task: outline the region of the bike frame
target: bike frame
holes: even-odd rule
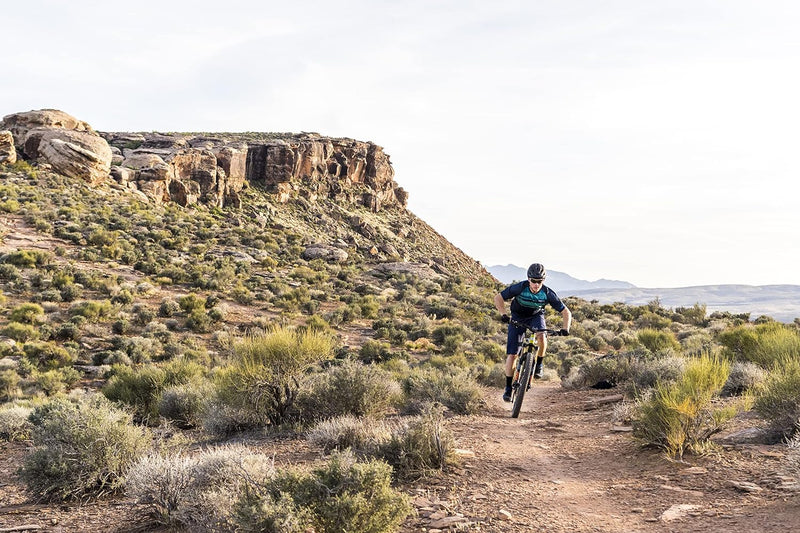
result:
[[[515,320],[511,319],[510,323],[525,330],[521,335],[520,343],[514,364],[514,373],[512,382],[511,418],[517,418],[520,412],[525,393],[530,386],[535,356],[538,350],[538,346],[536,336],[537,333],[543,333],[555,336],[561,335],[558,330],[547,329],[537,330]]]

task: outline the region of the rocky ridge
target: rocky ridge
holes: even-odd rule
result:
[[[184,206],[204,205],[221,208],[243,208],[258,221],[287,225],[307,236],[305,258],[337,262],[348,260],[347,250],[356,248],[372,263],[383,264],[384,272],[430,276],[430,272],[446,275],[461,275],[492,280],[487,270],[406,209],[408,193],[396,183],[389,155],[374,143],[344,138],[325,137],[315,133],[210,133],[96,132],[89,124],[59,110],[45,109],[6,115],[0,123],[0,163],[13,163],[17,158],[65,176],[85,181],[91,187],[111,186],[158,205],[171,202]],[[271,205],[247,206],[241,201],[248,186],[268,193]]]
[[[87,123],[59,110],[45,109],[6,115],[0,123],[0,161],[13,163],[19,153],[25,160],[49,165],[58,173],[99,185],[109,179],[158,203],[175,202],[184,206],[201,203],[219,207],[240,206],[239,192],[250,184],[262,186],[274,193],[279,203],[300,197],[312,202],[322,197],[362,205],[376,212],[387,206],[406,207],[408,194],[394,181],[394,172],[388,155],[377,144],[350,139],[326,137],[311,133],[275,135],[160,133],[131,133],[97,132]]]

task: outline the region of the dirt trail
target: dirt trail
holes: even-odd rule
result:
[[[777,470],[786,447],[738,446],[714,456],[690,457],[684,462],[669,461],[659,451],[642,448],[629,433],[612,429],[610,391],[566,391],[554,382],[536,384],[518,420],[509,418],[509,410],[500,398],[500,392],[490,392],[488,414],[452,419],[449,426],[456,436],[459,448],[467,449],[460,468],[442,477],[434,486],[417,486],[419,517],[408,522],[404,531],[437,530],[449,517],[454,529],[495,532],[520,531],[576,532],[713,531],[719,532],[790,531],[800,528],[800,492],[782,487]],[[733,481],[751,482],[762,490],[750,493],[735,487]]]

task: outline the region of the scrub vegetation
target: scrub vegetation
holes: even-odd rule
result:
[[[397,263],[400,255],[375,253],[393,235],[414,233],[407,215],[398,210],[373,213],[363,208],[297,199],[278,205],[268,193],[252,186],[243,193],[242,208],[156,206],[113,188],[95,189],[47,172],[0,166],[0,214],[4,222],[0,277],[0,440],[30,442],[32,448],[20,474],[36,499],[85,500],[120,493],[148,504],[154,521],[168,526],[253,531],[396,531],[412,510],[403,484],[456,466],[455,444],[447,428],[449,418],[482,413],[486,394],[500,394],[505,334],[491,301],[501,285],[477,267],[472,275],[441,267],[420,272],[377,269],[381,263]],[[550,339],[546,373],[568,389],[615,388],[628,398],[635,437],[676,457],[713,450],[712,437],[737,413],[752,410],[784,438],[796,438],[800,413],[800,337],[798,325],[722,312],[707,314],[704,305],[669,310],[656,301],[642,307],[565,298],[575,318],[571,336]],[[278,466],[257,449],[259,441],[288,437],[305,439],[317,458],[308,465]],[[342,263],[302,258],[308,244],[335,241],[348,255]],[[341,229],[356,215],[374,226],[370,241]],[[445,250],[430,235],[420,233],[412,248]],[[337,213],[339,225],[330,228],[316,223],[321,213]],[[13,238],[19,231],[38,237],[25,245]],[[180,436],[166,446],[163,433]]]

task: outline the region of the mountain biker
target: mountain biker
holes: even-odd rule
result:
[[[539,263],[532,263],[527,271],[527,280],[510,285],[494,296],[494,303],[504,323],[508,323],[507,346],[507,358],[505,368],[506,382],[503,401],[511,402],[513,364],[519,345],[519,337],[526,330],[511,323],[510,318],[522,323],[535,330],[546,330],[544,308],[548,304],[562,315],[561,335],[569,335],[572,316],[570,311],[553,290],[543,284],[546,274],[544,266]],[[546,337],[543,331],[536,334],[538,350],[533,377],[537,379],[542,377],[543,364],[546,348]],[[511,318],[505,311],[505,301],[511,299]]]

